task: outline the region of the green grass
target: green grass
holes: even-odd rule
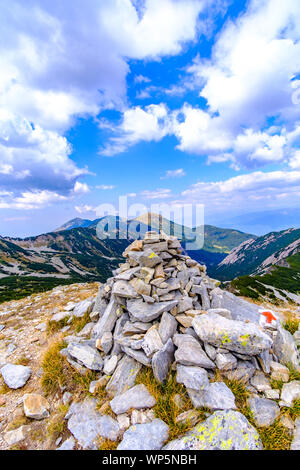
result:
[[[263,444],[264,450],[289,450],[293,438],[291,434],[287,428],[280,423],[280,418],[276,418],[278,419],[270,426],[259,428],[257,430],[259,434]]]
[[[291,317],[286,320],[286,321],[283,325],[283,327],[293,335],[298,329],[299,327],[300,321],[294,318]]]

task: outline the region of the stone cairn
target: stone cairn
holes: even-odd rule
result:
[[[67,338],[68,346],[62,352],[73,366],[83,372],[86,368],[100,372],[98,382],[105,387],[112,409],[118,416],[131,408],[142,409],[153,407],[155,401],[143,385],[135,386],[136,377],[142,366],[151,367],[156,380],[163,384],[171,370],[176,371],[177,382],[184,384],[195,408],[206,407],[217,413],[235,413],[239,416],[231,416],[229,426],[247,430],[248,437],[235,448],[261,448],[257,434],[244,416],[236,411],[235,397],[223,381],[210,382],[216,368],[230,379],[242,380],[256,398],[258,391],[269,391],[271,404],[265,403],[269,422],[279,415],[279,408],[273,397],[271,388],[265,375],[273,371],[284,374],[280,361],[284,363],[287,348],[282,347],[286,342],[285,331],[279,326],[260,326],[258,307],[220,289],[217,282],[206,275],[206,267],[186,256],[177,238],[152,231],[145,234],[144,240],[136,240],[123,252],[126,262],[121,265],[100,289],[91,314],[93,323],[90,339]],[[185,443],[170,443],[164,448],[173,449],[194,448]],[[297,361],[297,352],[289,348],[289,359]],[[253,403],[251,408],[259,410],[262,403]],[[158,426],[167,425],[159,420],[154,420]],[[121,443],[119,448],[127,449],[126,445]],[[129,449],[134,444],[130,440]],[[187,442],[193,441],[193,436]]]

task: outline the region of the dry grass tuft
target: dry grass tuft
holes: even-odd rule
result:
[[[69,406],[67,405],[62,405],[58,407],[57,412],[52,418],[49,423],[47,429],[48,436],[54,441],[61,435],[65,433],[67,430],[67,422],[64,418],[68,410]]]
[[[260,428],[256,428],[259,434],[263,444],[264,450],[289,450],[292,440],[292,436],[288,429],[280,423],[280,417],[270,426]]]
[[[299,327],[300,321],[296,318],[290,314],[291,315],[288,315],[286,320],[284,324],[283,323],[283,327],[293,335],[298,329]]]
[[[113,441],[108,439],[102,440],[104,439],[100,437],[98,441],[98,450],[103,450],[101,451],[110,450],[116,450],[119,444],[119,441]]]

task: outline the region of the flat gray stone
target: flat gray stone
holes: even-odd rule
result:
[[[213,313],[196,316],[193,320],[192,326],[201,340],[215,346],[242,354],[253,356],[259,354],[265,350],[269,350],[272,345],[272,340],[268,335],[262,332],[256,324],[252,323],[247,323],[240,321],[230,320],[214,313]]]
[[[4,365],[0,370],[5,383],[9,388],[13,389],[17,389],[23,387],[26,383],[30,377],[32,372],[30,367],[8,363],[8,364]]]
[[[82,365],[91,370],[100,371],[103,367],[103,360],[98,351],[94,348],[86,344],[76,343],[70,343],[67,348],[67,352],[70,357],[81,365]]]
[[[264,373],[260,371],[256,371],[252,378],[250,380],[251,385],[256,388],[257,391],[259,392],[263,392],[271,389],[271,386],[269,380],[265,377]]]
[[[92,336],[96,338],[101,338],[105,332],[111,332],[113,329],[116,323],[120,309],[120,307],[117,303],[114,298],[112,298],[105,310],[103,314],[96,324],[93,330],[93,334]]]
[[[163,383],[166,379],[170,369],[171,364],[174,360],[174,351],[175,349],[171,337],[160,351],[156,352],[153,356],[152,361],[152,367],[154,376],[158,382]]]
[[[136,409],[151,408],[156,404],[156,400],[149,392],[146,386],[142,384],[140,384],[133,387],[122,394],[115,397],[110,403],[111,408],[115,414],[119,415],[120,414],[125,413],[132,408]]]
[[[113,396],[121,394],[133,386],[135,383],[136,378],[142,366],[140,363],[129,357],[125,355],[119,362],[113,374],[106,387],[106,392],[111,396]]]
[[[262,450],[263,447],[257,431],[248,421],[244,415],[236,411],[229,410],[227,411],[218,411],[214,413],[204,422],[200,423],[183,437],[169,442],[162,450]]]
[[[177,327],[177,322],[173,315],[167,312],[164,312],[161,318],[158,331],[160,336],[163,343],[164,344],[176,333]]]
[[[209,369],[215,369],[215,364],[209,358],[203,350],[201,346],[197,340],[189,335],[174,335],[174,341],[176,345],[179,344],[179,346],[175,353],[176,362],[188,366],[197,366]],[[181,338],[178,344],[178,336],[187,336],[186,339]]]
[[[119,428],[118,424],[114,419],[107,415],[102,415],[96,410],[97,400],[89,398],[80,403],[72,403],[68,412],[68,428],[78,442],[84,449],[97,450],[97,440],[99,436],[115,441],[118,437]]]
[[[119,280],[114,283],[112,290],[112,294],[120,297],[130,299],[137,298],[140,296],[139,295],[129,282],[123,280]]]
[[[277,334],[274,341],[273,349],[275,354],[279,360],[282,364],[286,365],[290,363],[294,369],[300,372],[300,367],[299,363],[298,352],[295,340],[293,336],[286,330],[280,325],[278,325]]]
[[[256,372],[256,368],[253,364],[252,362],[248,361],[238,360],[236,369],[233,370],[223,371],[226,377],[231,380],[236,380],[244,382],[242,383],[247,383],[255,373]]]
[[[276,402],[267,398],[263,398],[251,397],[248,401],[249,406],[253,414],[254,419],[258,427],[268,426],[272,425],[280,413],[280,409]]]
[[[233,354],[229,353],[217,353],[215,360],[216,365],[219,370],[232,370],[236,368],[237,366],[237,360],[235,356]]]
[[[75,317],[83,317],[86,313],[90,313],[92,311],[95,301],[95,299],[93,299],[89,298],[82,301],[77,304],[76,305],[72,313]]]
[[[209,387],[208,375],[205,369],[199,367],[189,366],[185,366],[177,363],[177,374],[176,378],[177,382],[185,385],[185,387],[199,391],[206,389]]]
[[[291,407],[293,403],[294,400],[299,399],[300,399],[300,382],[299,380],[295,380],[288,383],[285,383],[282,388],[281,395],[281,399],[280,406],[282,406]]]
[[[3,437],[6,442],[9,446],[12,446],[20,442],[26,438],[32,428],[28,425],[24,425],[17,428],[7,432],[3,433]]]
[[[119,445],[117,449],[120,450],[160,450],[165,442],[168,438],[169,432],[169,428],[164,422],[159,419],[154,419],[151,423],[139,424],[130,427],[124,434],[122,442]]]
[[[208,387],[202,391],[196,391],[191,389],[187,389],[188,393],[195,408],[199,408],[206,407],[212,410],[220,410],[236,409],[235,401],[235,397],[231,390],[227,387],[225,383],[221,382],[214,382],[210,383]]]
[[[177,305],[178,301],[179,300],[175,300],[167,302],[157,302],[153,304],[150,304],[139,299],[135,300],[127,300],[127,309],[130,314],[134,317],[134,320],[139,321],[146,322],[150,322],[154,320],[159,317],[162,313],[170,311],[173,307]]]
[[[152,357],[154,353],[162,349],[163,348],[163,344],[157,328],[153,325],[146,333],[143,340],[142,345],[142,347],[147,357]]]
[[[131,347],[123,346],[122,344],[121,348],[124,353],[147,367],[151,365],[151,358],[147,357],[145,353],[143,351],[139,350],[132,349]]]

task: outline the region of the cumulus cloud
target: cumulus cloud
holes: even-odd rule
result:
[[[96,117],[104,108],[124,109],[126,104],[126,76],[129,71],[128,59],[158,59],[164,55],[178,54],[185,43],[196,39],[198,15],[211,1],[204,0],[145,0],[141,9],[135,2],[128,0],[98,0],[85,0],[84,7],[81,0],[64,1],[56,0],[27,0],[26,5],[20,0],[7,1],[0,0],[1,15],[0,74],[0,187],[13,187],[18,196],[27,191],[48,192],[64,196],[74,189],[73,193],[82,193],[86,188],[74,184],[81,175],[86,174],[88,170],[78,168],[71,158],[72,149],[63,134],[81,117]],[[135,141],[130,112],[124,122],[123,131]],[[147,77],[137,76],[137,82],[147,82]],[[144,137],[141,129],[138,138]],[[152,136],[156,136],[152,125]],[[118,144],[123,148],[124,140]]]
[[[292,206],[299,200],[300,194],[300,171],[278,171],[268,172],[256,171],[250,174],[243,174],[228,179],[224,181],[206,182],[199,182],[193,185],[181,193],[183,200],[192,203],[199,203],[205,204],[205,210],[208,212],[228,211],[244,207],[247,200],[247,211],[264,208],[275,208],[288,206]]]
[[[146,199],[163,199],[170,198],[171,196],[171,190],[166,188],[162,188],[164,189],[149,190],[145,190],[140,193],[140,195]]]
[[[111,156],[126,151],[127,148],[141,141],[147,142],[152,141],[159,141],[169,133],[170,129],[170,121],[166,105],[162,103],[158,105],[149,105],[144,109],[139,106],[129,109],[124,112],[121,124],[114,130],[118,135],[115,137],[111,138],[110,142],[99,152],[105,156]]]
[[[101,184],[103,185],[98,185],[97,184],[96,189],[107,190],[111,190],[115,188],[115,186],[113,185],[107,185]]]

